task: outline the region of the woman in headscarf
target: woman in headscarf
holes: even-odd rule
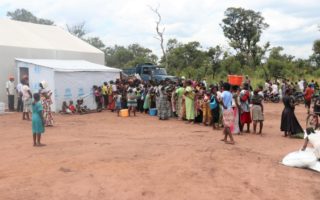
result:
[[[191,81],[187,81],[187,86],[184,93],[185,97],[186,116],[186,118],[188,121],[188,123],[194,123],[195,113],[194,104],[195,94],[191,86],[192,84],[192,82]]]
[[[168,100],[168,96],[165,85],[161,85],[159,89],[159,101],[158,112],[158,116],[160,120],[165,120],[169,119],[170,115],[170,104]]]
[[[45,122],[45,126],[53,126],[53,117],[51,111],[51,106],[52,102],[51,97],[52,93],[51,91],[46,89],[47,87],[47,83],[44,81],[42,81],[39,86],[40,86],[40,91],[39,91],[41,98],[41,103],[43,107],[43,117]]]
[[[177,114],[180,120],[182,120],[184,116],[183,112],[184,102],[183,97],[185,89],[183,86],[183,83],[179,83],[179,87],[177,88],[175,92],[177,97],[177,107],[176,111],[177,109]]]

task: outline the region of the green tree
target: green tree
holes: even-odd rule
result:
[[[225,12],[225,17],[222,21],[223,23],[219,25],[222,27],[225,37],[229,39],[229,45],[237,51],[237,57],[241,62],[242,65],[246,65],[253,66],[258,58],[257,52],[259,51],[258,44],[262,33],[269,25],[265,23],[263,18],[260,12],[256,12],[252,10],[248,10],[241,8],[236,8],[230,7]]]
[[[116,45],[113,47],[107,47],[105,50],[106,64],[109,66],[121,68],[124,68],[129,61],[133,60],[133,54],[128,49],[123,46],[120,46]]]
[[[168,47],[167,52],[167,61],[169,68],[169,72],[176,72],[178,73],[188,67],[193,67],[191,68],[197,69],[203,66],[207,62],[208,58],[205,52],[201,50],[201,46],[199,42],[194,41],[186,44],[179,43],[178,41],[174,39],[170,39],[168,42],[167,47]],[[163,63],[163,60],[161,60],[161,63]]]
[[[317,67],[320,67],[320,40],[316,40],[315,42],[314,40],[313,49],[313,53],[310,58],[311,61],[314,62]]]
[[[137,65],[135,64],[147,63],[151,63],[156,64],[158,59],[156,55],[152,53],[152,50],[143,47],[138,44],[132,44],[127,47],[114,45],[116,46],[112,47],[108,47],[105,49],[106,61],[107,65],[109,66],[121,68],[130,67]]]
[[[53,25],[54,25],[54,22],[48,19],[38,18],[35,16],[29,11],[25,9],[16,9],[15,11],[11,12],[7,12],[7,15],[10,19],[18,21],[29,22],[38,24]]]
[[[237,59],[235,56],[231,56],[227,55],[228,56],[225,56],[221,63],[222,68],[223,70],[221,71],[228,74],[221,74],[226,77],[229,74],[237,74],[241,73],[241,64]]]
[[[218,71],[221,67],[221,64],[223,52],[222,48],[218,45],[216,47],[212,47],[208,50],[207,54],[209,58],[210,64],[211,66],[212,78],[216,78],[215,77]]]
[[[268,59],[266,63],[266,67],[267,67],[269,72],[269,76],[274,77],[280,77],[280,78],[292,76],[296,73],[294,66],[294,56],[283,54],[282,51],[284,50],[283,47],[273,47],[270,52],[270,54]]]
[[[99,37],[89,37],[86,39],[84,40],[86,41],[93,46],[101,50],[103,50],[105,48],[105,44],[103,43]]]

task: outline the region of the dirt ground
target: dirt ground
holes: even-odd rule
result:
[[[121,200],[158,199],[170,200],[239,199],[291,199],[320,199],[320,174],[309,170],[286,167],[278,163],[287,153],[300,149],[304,140],[284,138],[279,130],[281,112],[283,108],[282,104],[265,104],[265,124],[263,136],[248,134],[241,136],[235,136],[236,145],[227,145],[220,141],[222,137],[221,131],[214,131],[210,128],[198,125],[188,125],[178,120],[160,121],[155,117],[140,114],[136,117],[126,118],[120,118],[108,111],[85,115],[55,115],[55,127],[47,128],[43,138],[44,147],[32,147],[31,121],[21,121],[21,113],[6,114],[0,116],[0,200],[39,200],[53,199],[82,200],[108,199]],[[302,125],[305,123],[306,111],[302,106],[298,106],[296,113]]]

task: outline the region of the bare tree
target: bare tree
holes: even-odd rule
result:
[[[157,15],[158,19],[156,22],[156,28],[157,36],[154,37],[161,42],[160,43],[160,44],[163,55],[164,60],[165,64],[165,68],[168,69],[167,57],[166,52],[164,45],[164,37],[165,27],[164,27],[161,29],[160,27],[162,18],[159,12],[159,4],[157,8],[154,8],[150,6],[148,6],[151,10],[152,11]]]
[[[83,38],[87,33],[87,31],[85,27],[85,22],[81,22],[81,23],[73,25],[71,25],[71,26],[67,24],[66,26],[68,31],[69,32],[79,38],[83,39]]]

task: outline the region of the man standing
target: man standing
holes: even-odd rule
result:
[[[8,97],[8,103],[9,111],[14,111],[14,97],[15,89],[14,82],[14,78],[15,77],[11,76],[9,77],[9,81],[6,82],[6,89]]]
[[[304,92],[304,82],[301,78],[301,80],[299,80],[298,84],[301,92]]]
[[[18,98],[17,105],[17,112],[23,112],[23,103],[22,99],[23,93],[22,94],[23,80],[24,82],[23,78],[19,84],[17,84],[16,89]]]
[[[314,93],[314,90],[312,88],[312,84],[309,84],[306,90],[305,91],[304,95],[305,101],[305,105],[307,108],[308,114],[310,113],[310,109],[312,97]]]

